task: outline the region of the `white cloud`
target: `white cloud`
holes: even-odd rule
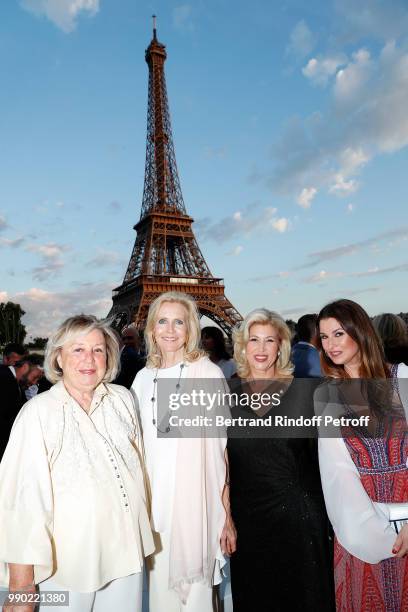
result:
[[[285,52],[295,55],[297,57],[302,58],[308,55],[314,47],[315,43],[315,38],[311,31],[303,19],[296,24],[291,33],[289,43]]]
[[[366,83],[370,76],[372,65],[369,52],[365,49],[361,49],[353,54],[353,60],[344,68],[339,70],[336,75],[336,79],[334,89],[334,94],[338,101],[343,103],[349,100],[354,100],[356,95]]]
[[[64,267],[65,265],[61,257],[63,253],[69,250],[68,246],[55,243],[50,243],[41,245],[31,244],[26,247],[26,250],[30,252],[37,253],[41,257],[43,264],[32,269],[31,272],[33,279],[40,282],[56,277]]]
[[[381,268],[378,266],[374,266],[365,271],[355,272],[349,272],[347,273],[339,271],[330,271],[322,270],[310,276],[303,279],[303,282],[308,283],[324,283],[327,281],[340,278],[358,278],[392,274],[396,272],[406,272],[408,269],[408,263],[403,263],[385,268]],[[360,292],[361,288],[357,291]]]
[[[343,289],[342,294],[351,297],[362,294],[363,293],[369,293],[381,291],[382,287],[366,287],[368,288],[363,288],[355,290],[349,289],[351,290],[345,289]]]
[[[19,296],[26,296],[26,298],[31,300],[34,302],[47,302],[53,294],[49,292],[35,287],[30,289],[26,292],[22,292],[17,294]]]
[[[96,284],[88,283],[81,284],[69,290],[60,292],[53,292],[45,291],[37,287],[33,287],[26,291],[17,293],[7,298],[21,304],[22,308],[26,311],[23,320],[27,327],[28,335],[48,337],[67,317],[83,312],[87,314],[93,314],[99,317],[105,317],[110,309],[112,302],[110,297],[99,298],[102,296],[110,296],[115,283],[114,280],[110,283],[100,283]]]
[[[349,147],[339,153],[338,160],[340,168],[339,172],[334,172],[332,179],[332,183],[329,187],[329,193],[341,196],[346,196],[354,192],[358,189],[359,185],[358,181],[349,177],[356,175],[369,160],[369,156],[365,153],[361,147],[354,149]]]
[[[23,244],[26,238],[22,237],[18,237],[20,238],[11,239],[5,238],[0,238],[0,246],[3,246],[13,248],[17,248]]]
[[[5,291],[0,291],[0,303],[4,303],[8,301],[9,301],[8,293]]]
[[[387,2],[383,0],[344,0],[335,0],[335,5],[338,15],[337,20],[339,23],[344,20],[341,24],[341,38],[351,40],[367,36],[374,37],[382,41],[387,41],[391,39],[396,39],[405,34],[408,30],[408,13],[406,0],[393,0]]]
[[[173,24],[175,28],[180,29],[193,30],[194,26],[191,18],[192,14],[192,6],[189,4],[183,4],[178,6],[173,9]]]
[[[365,248],[369,248],[383,241],[391,239],[396,244],[401,240],[408,238],[408,226],[404,226],[394,229],[385,231],[370,238],[342,246],[310,253],[309,256],[310,261],[307,263],[297,267],[296,270],[302,269],[318,265],[326,261],[334,260],[344,256],[355,254]]]
[[[284,233],[289,227],[289,220],[286,218],[281,218],[274,220],[272,220],[271,223],[273,228],[280,233]]]
[[[346,64],[347,60],[345,55],[341,54],[335,56],[319,57],[315,57],[310,59],[307,64],[302,70],[303,75],[308,78],[314,83],[318,85],[325,86],[328,82],[329,78],[334,75],[339,67]]]
[[[120,265],[125,264],[123,260],[117,252],[113,251],[104,250],[100,250],[91,260],[87,262],[87,266],[96,267],[98,268],[103,267]]]
[[[226,157],[226,153],[227,151],[226,147],[214,147],[206,146],[204,149],[204,156],[208,159],[223,159]]]
[[[52,22],[59,28],[65,32],[68,33],[74,30],[77,24],[77,20],[81,13],[88,13],[89,17],[97,14],[99,10],[99,0],[20,0],[20,4],[22,8],[38,16],[44,16]]]
[[[329,188],[329,193],[342,196],[347,196],[356,191],[358,187],[358,182],[353,179],[347,181],[342,173],[334,173],[334,180],[333,184]]]
[[[0,232],[3,231],[8,228],[8,224],[5,218],[5,217],[0,215]]]
[[[236,247],[227,253],[227,255],[235,256],[235,257],[240,255],[243,250],[244,247],[240,245],[237,245]]]
[[[113,213],[117,213],[121,211],[122,209],[122,205],[117,201],[112,201],[108,204],[107,208],[108,212]]]
[[[246,279],[250,282],[256,282],[254,283],[262,282],[274,279],[285,279],[291,276],[292,274],[291,272],[287,271],[279,271],[281,272],[255,277],[253,277]]]
[[[304,282],[309,283],[321,283],[331,279],[338,278],[345,276],[346,275],[342,272],[329,272],[325,270],[320,270],[319,272],[315,274],[304,279],[303,278]]]
[[[299,316],[312,310],[309,306],[296,306],[288,309],[280,310],[280,313],[282,316],[292,318],[290,317],[298,318]]]
[[[217,221],[207,218],[196,222],[195,227],[201,240],[210,239],[219,243],[223,243],[233,238],[244,236],[248,237],[256,231],[264,232],[271,228],[282,232],[283,222],[276,217],[277,208],[273,207],[262,208],[258,203],[248,205],[243,211],[237,211],[231,215],[223,218]]]
[[[42,245],[35,245],[33,244],[28,246],[26,250],[39,254],[46,260],[54,259],[59,257],[69,249],[66,245],[60,245],[56,243],[49,243]]]
[[[346,209],[348,213],[353,213],[354,211],[354,205],[351,203],[348,204]]]
[[[60,271],[64,266],[63,262],[59,260],[50,261],[44,265],[33,268],[31,272],[34,280],[39,281],[46,281],[51,278],[57,276]]]
[[[301,207],[306,208],[304,209],[310,208],[312,200],[313,200],[317,193],[317,189],[313,187],[309,187],[311,188],[303,188],[303,189],[297,198],[297,202]]]
[[[327,112],[315,112],[304,119],[298,117],[292,118],[280,140],[274,147],[275,166],[267,183],[276,192],[297,198],[306,185],[313,185],[319,192],[325,189],[333,195],[348,195],[358,190],[359,184],[356,178],[366,164],[378,155],[397,151],[408,145],[408,115],[406,111],[408,95],[408,53],[405,47],[388,43],[376,57],[370,57],[367,51],[361,49],[353,55],[353,59],[344,69],[342,77],[336,78]]]
[[[408,271],[408,263],[403,263],[384,268],[381,268],[377,266],[374,266],[366,271],[353,273],[349,276],[357,277],[358,278],[370,276],[374,276],[382,274],[388,274],[396,272],[404,272]]]
[[[357,171],[368,162],[370,158],[361,147],[355,149],[348,147],[342,151],[339,156],[339,162],[342,169],[343,175],[348,176],[355,173]]]

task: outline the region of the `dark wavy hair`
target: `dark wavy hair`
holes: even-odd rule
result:
[[[317,341],[321,359],[322,370],[328,376],[336,378],[349,378],[344,366],[335,364],[327,355],[323,349],[319,331],[320,320],[331,318],[336,319],[349,336],[355,341],[359,349],[361,359],[360,378],[371,378],[384,379],[390,376],[389,368],[385,360],[382,344],[368,314],[358,303],[344,298],[325,305],[317,316]]]
[[[227,360],[231,359],[231,355],[227,351],[225,343],[225,339],[221,329],[213,326],[205,326],[201,331],[201,338],[211,338],[214,342],[214,346],[211,352],[211,354],[217,362],[222,359]]]

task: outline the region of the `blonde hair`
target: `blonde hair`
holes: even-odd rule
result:
[[[106,320],[99,320],[92,315],[79,314],[65,320],[48,340],[45,353],[44,369],[46,377],[50,382],[55,383],[63,379],[63,372],[58,363],[58,357],[63,346],[69,342],[73,341],[79,336],[86,335],[94,330],[98,330],[103,334],[106,345],[106,371],[102,382],[110,382],[115,379],[120,367],[120,359],[119,344],[116,333],[110,326],[110,322]]]
[[[147,351],[147,367],[158,368],[161,366],[162,356],[160,349],[157,344],[154,337],[154,328],[157,321],[160,308],[163,303],[167,302],[180,304],[185,308],[187,315],[186,321],[187,333],[187,338],[184,349],[184,360],[188,362],[194,361],[207,354],[199,346],[201,337],[198,310],[195,301],[187,294],[175,291],[171,291],[162,294],[151,303],[148,314],[145,331],[144,333]]]
[[[269,324],[277,331],[279,338],[279,349],[280,353],[276,362],[277,372],[276,377],[287,377],[291,375],[293,371],[293,366],[290,360],[291,352],[291,333],[289,328],[281,316],[277,313],[264,308],[260,308],[252,311],[247,315],[238,328],[234,329],[233,333],[234,349],[234,357],[237,367],[237,373],[242,378],[247,378],[250,374],[250,370],[246,355],[246,346],[249,340],[251,325],[256,324],[266,325]]]

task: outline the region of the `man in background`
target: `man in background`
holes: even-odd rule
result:
[[[322,376],[320,365],[320,360],[319,353],[316,347],[316,326],[317,314],[307,314],[299,318],[297,325],[297,342],[293,347],[291,360],[295,367],[294,374],[295,378],[313,378]]]
[[[122,385],[129,389],[130,388],[137,373],[140,370],[145,366],[146,360],[142,351],[142,343],[137,329],[133,326],[129,326],[122,331],[121,338],[124,346],[121,352],[121,357],[120,361],[121,367],[120,372],[114,382],[116,384]]]
[[[0,365],[0,459],[6,447],[11,429],[15,419],[19,411],[26,400],[25,394],[25,390],[32,385],[37,384],[40,379],[43,375],[43,358],[39,355],[34,354],[30,355],[25,355],[13,365]]]
[[[8,366],[14,366],[16,362],[20,361],[27,353],[25,349],[21,344],[15,343],[10,343],[5,346],[3,353],[3,359],[2,364]]]

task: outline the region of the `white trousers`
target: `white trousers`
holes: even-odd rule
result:
[[[162,533],[154,533],[154,537],[156,546],[156,553],[147,558],[146,562],[149,588],[149,612],[212,612],[216,610],[215,598],[216,596],[214,589],[203,583],[193,583],[186,604],[182,604],[179,597],[175,591],[168,588],[169,576],[169,564],[170,534],[166,532]]]
[[[124,577],[116,579],[112,581],[97,591],[85,593],[69,591],[69,606],[58,606],[58,610],[73,612],[141,612],[142,606],[143,571]],[[56,583],[52,577],[39,584],[40,591],[64,591],[68,590]],[[48,611],[50,607],[40,606],[40,610],[44,612]]]

